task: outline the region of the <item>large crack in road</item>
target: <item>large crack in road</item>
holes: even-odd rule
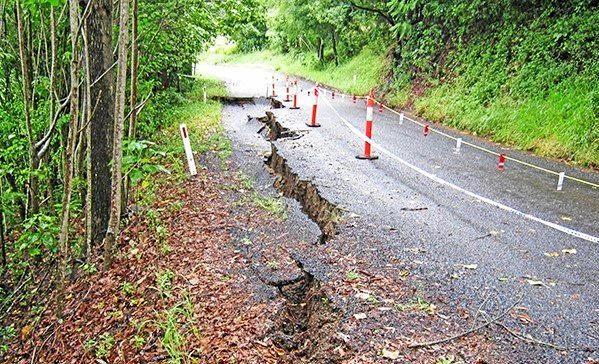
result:
[[[594,247],[476,203],[428,182],[383,158],[375,162],[356,162],[355,157],[361,146],[348,131],[333,121],[335,116],[324,105],[319,108],[319,117],[322,127],[315,131],[304,127],[311,98],[300,97],[300,111],[289,111],[280,101],[255,98],[253,106],[236,107],[225,119],[228,132],[236,143],[239,163],[247,170],[248,159],[265,161],[271,176],[267,182],[285,196],[298,202],[299,209],[318,226],[320,237],[311,250],[301,251],[297,260],[321,287],[333,276],[347,280],[346,274],[372,277],[373,282],[399,277],[394,284],[416,296],[416,304],[402,296],[394,297],[389,291],[398,287],[388,285],[377,294],[379,303],[394,300],[402,307],[426,307],[426,302],[447,305],[452,309],[435,318],[449,322],[453,330],[445,335],[455,334],[460,317],[483,317],[478,311],[482,305],[486,311],[498,313],[510,306],[520,291],[525,293],[520,309],[533,320],[522,324],[521,314],[508,315],[502,324],[525,335],[571,349],[566,356],[548,346],[528,343],[520,346],[495,332],[493,342],[515,362],[535,360],[577,363],[596,354],[597,340],[590,336],[596,331],[597,283],[593,275],[597,268]],[[375,126],[375,136],[388,145],[393,143],[394,151],[420,166],[424,162],[444,177],[447,173],[442,159],[429,155],[433,140],[419,141],[381,114]],[[511,178],[509,172],[484,176],[493,188],[503,193],[498,200],[511,199],[514,190],[510,184],[505,191],[500,184]],[[477,174],[484,174],[480,158],[474,158],[474,176],[454,166],[463,182],[471,185],[481,179]],[[260,84],[245,81],[247,71],[243,66],[237,74],[226,66],[227,77],[240,77],[231,83],[234,90],[247,90],[247,84]],[[353,110],[364,106],[338,100],[336,105],[350,121],[363,120],[362,110],[355,116]],[[528,199],[544,205],[547,197],[535,198],[539,193],[526,188],[526,194],[518,192],[511,203],[521,204]],[[356,308],[354,300],[342,301],[344,326]],[[385,318],[382,322],[404,334],[411,331],[395,318]],[[589,193],[574,188],[558,197],[563,200],[568,192],[574,200]],[[559,258],[544,254],[576,247],[577,254],[560,254]],[[442,330],[426,328],[434,339],[442,335]],[[325,257],[318,263],[311,262],[312,255],[324,253]],[[393,341],[393,335],[376,334],[380,338]],[[582,220],[582,228],[589,228],[588,217]],[[402,288],[404,274],[409,287]],[[471,314],[466,316],[454,314],[465,311]],[[335,300],[327,290],[326,299]],[[369,341],[365,336],[361,345],[367,345]],[[407,334],[415,340],[418,334]],[[255,133],[262,127],[261,137]],[[540,286],[527,282],[543,282]],[[411,318],[406,321],[420,325]],[[303,229],[299,224],[291,229]]]
[[[290,277],[267,277],[258,268],[253,271],[263,284],[276,288],[278,292],[284,299],[285,303],[269,333],[269,337],[278,347],[287,352],[292,361],[327,363],[336,363],[341,358],[334,358],[330,356],[331,351],[342,344],[336,336],[340,320],[339,312],[328,302],[332,301],[321,288],[322,282],[304,267],[301,256],[290,253],[290,257],[297,267],[297,273]],[[322,244],[334,237],[337,231],[336,226],[342,215],[342,211],[320,195],[318,189],[309,181],[300,179],[292,170],[285,159],[278,154],[275,141],[288,138],[293,139],[301,138],[301,134],[291,131],[280,124],[272,112],[267,111],[264,116],[255,117],[248,115],[247,120],[249,124],[261,125],[256,132],[270,143],[271,151],[264,159],[264,168],[274,177],[272,186],[284,196],[293,199],[299,203],[302,213],[318,226],[320,234],[313,244]],[[272,98],[222,97],[218,100],[231,106],[244,109],[248,105],[268,105],[272,108],[279,108],[283,105]],[[252,264],[253,269],[258,264]],[[352,351],[346,347],[346,352]]]

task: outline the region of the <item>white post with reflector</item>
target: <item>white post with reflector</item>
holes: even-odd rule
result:
[[[562,191],[564,179],[565,177],[565,172],[560,172],[558,176],[557,192],[558,191]]]
[[[197,172],[194,158],[190,143],[189,134],[187,128],[185,124],[180,124],[180,130],[183,141],[184,148],[188,164],[190,175],[193,176],[197,175]]]
[[[460,154],[461,146],[462,142],[462,138],[457,138],[456,141],[456,147],[454,149],[454,154]]]

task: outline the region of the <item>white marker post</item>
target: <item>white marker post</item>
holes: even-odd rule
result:
[[[399,125],[402,125],[404,121],[404,113],[400,113]]]
[[[180,124],[180,130],[183,141],[184,148],[189,168],[190,175],[193,176],[197,175],[197,172],[194,158],[190,143],[189,134],[187,128],[185,124]]]
[[[456,147],[454,149],[454,154],[460,154],[461,146],[462,142],[462,138],[457,138],[456,141]]]
[[[270,88],[268,77],[265,77],[266,89],[266,98],[270,97],[269,96],[269,92]]]
[[[564,179],[565,177],[565,172],[560,172],[558,176],[557,192],[558,191],[562,191]]]

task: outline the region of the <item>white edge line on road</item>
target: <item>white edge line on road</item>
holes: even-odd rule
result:
[[[340,114],[330,102],[327,97],[322,97],[327,104],[339,118],[343,123],[347,127],[358,137],[363,141],[369,143],[377,150],[422,175],[438,183],[449,187],[473,198],[480,201],[517,215],[529,220],[537,222],[554,229],[579,238],[595,243],[599,243],[599,238],[588,234],[577,231],[549,221],[544,220],[533,215],[528,214],[488,198],[467,190],[441,178],[414,165],[404,160],[391,152],[381,145],[375,142],[362,133],[344,118]]]

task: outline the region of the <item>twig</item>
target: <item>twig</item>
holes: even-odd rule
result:
[[[499,320],[505,316],[518,304],[522,301],[522,297],[521,297],[513,303],[509,308],[491,320],[479,325],[459,334],[454,335],[443,339],[432,341],[427,342],[413,343],[407,346],[409,348],[414,348],[425,347],[445,343],[470,334],[488,326],[493,323]]]
[[[485,298],[484,298],[482,302],[479,306],[475,314],[472,325],[471,326],[471,330],[475,326],[479,316],[482,310],[486,304],[490,296],[490,293],[486,292]]]
[[[540,340],[528,335],[521,334],[511,329],[504,324],[499,322],[495,322],[496,325],[502,328],[506,331],[513,336],[517,338],[525,341],[532,344],[536,344],[547,347],[552,348],[558,351],[567,351],[571,350],[584,349],[583,347],[563,347],[556,344]]]
[[[26,280],[22,281],[22,282],[6,299],[6,303],[10,302],[10,304],[6,310],[5,309],[5,308],[7,304],[4,304],[0,310],[4,312],[0,317],[0,320],[4,319],[10,312],[12,308],[17,300],[16,294],[33,278],[33,276],[29,276]],[[11,299],[11,301],[7,300]]]
[[[506,325],[500,322],[495,322],[493,323],[502,328],[506,331],[511,335],[517,338],[525,341],[531,344],[535,344],[548,347],[554,349],[558,351],[586,350],[591,349],[595,349],[597,348],[581,347],[583,346],[573,347],[567,347],[561,346],[557,344],[535,338],[530,335],[521,334],[511,329]],[[485,314],[483,311],[483,315]]]

